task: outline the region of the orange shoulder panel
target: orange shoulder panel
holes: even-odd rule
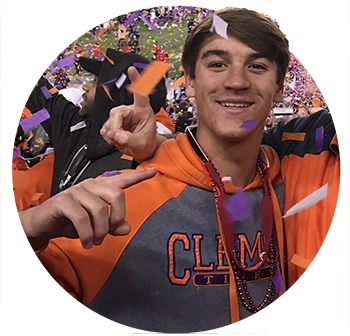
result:
[[[78,239],[69,239],[63,238],[53,239],[48,245],[46,249],[41,252],[37,253],[37,255],[45,267],[59,284],[78,300],[87,306],[90,303],[103,285],[113,270],[118,260],[126,247],[138,230],[151,214],[160,207],[168,200],[179,195],[186,185],[183,183],[174,181],[171,188],[164,188],[164,185],[169,184],[169,181],[165,181],[166,177],[158,173],[154,178],[144,181],[125,190],[127,209],[127,213],[126,220],[130,223],[132,228],[130,233],[125,236],[117,236],[107,235],[102,245],[94,247],[88,250],[84,249]],[[146,192],[148,193],[148,197],[144,198]]]
[[[16,169],[12,171],[13,185],[14,196],[16,201],[17,211],[22,211],[42,203],[50,197],[53,170],[54,156],[53,152],[47,155],[44,159],[32,167],[25,170],[20,170]]]
[[[173,133],[175,132],[175,126],[173,122],[168,115],[163,107],[162,107],[156,115],[155,113],[155,117],[156,121],[162,124],[166,127]]]

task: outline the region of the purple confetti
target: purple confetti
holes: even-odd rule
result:
[[[322,151],[324,142],[324,127],[322,126],[318,128],[317,127],[315,136],[316,144],[316,153],[320,153]]]
[[[10,152],[5,154],[4,154],[0,156],[1,163],[2,162],[8,161],[14,159],[18,157],[18,153],[16,152]]]
[[[133,65],[134,67],[142,69],[145,69],[149,67],[149,64],[143,63],[134,62]]]
[[[47,87],[45,86],[44,86],[40,87],[40,88],[46,99],[48,99],[52,98],[52,96]]]
[[[30,129],[44,121],[50,118],[50,114],[48,112],[46,108],[44,108],[42,109],[28,117],[24,119],[19,123],[23,130],[24,131],[26,131]]]
[[[277,291],[280,292],[281,292],[285,291],[285,287],[283,281],[279,265],[277,262],[277,267],[276,272],[273,277],[273,282],[275,286]]]
[[[113,83],[117,81],[118,79],[119,78],[114,78],[114,79],[107,81],[98,85],[98,87],[99,87]]]
[[[229,196],[227,201],[224,205],[228,213],[232,218],[235,221],[242,220],[246,218],[250,215],[251,209],[249,201],[242,189],[239,189],[236,193],[230,196]]]
[[[57,68],[72,67],[74,65],[75,61],[75,60],[74,56],[69,56],[71,57],[67,57],[56,62],[56,65],[59,67]]]
[[[246,120],[240,127],[240,128],[251,129],[257,122],[257,120]]]
[[[93,48],[93,46],[89,45],[87,49],[89,53],[90,51],[91,53],[91,51]]]
[[[127,20],[122,23],[122,25],[126,28],[139,16],[140,12],[140,10],[136,11],[127,19]]]
[[[153,30],[159,32],[159,30],[147,19],[145,15],[142,15],[141,18],[147,25],[149,27]]]
[[[105,171],[107,172],[103,173],[103,177],[104,176],[108,177],[118,175],[122,173],[119,171]]]
[[[55,66],[54,68],[53,64],[50,64],[49,69],[50,70],[53,75],[56,71]]]
[[[77,83],[79,84],[83,84],[83,82],[80,78],[76,78]]]

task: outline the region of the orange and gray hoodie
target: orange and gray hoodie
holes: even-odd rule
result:
[[[251,314],[243,307],[237,294],[235,279],[224,246],[209,174],[203,162],[197,155],[190,144],[186,134],[182,134],[163,143],[153,159],[137,168],[157,167],[156,177],[126,189],[127,221],[133,226],[129,235],[121,237],[107,236],[103,244],[88,250],[83,249],[79,241],[62,238],[51,240],[45,249],[37,253],[42,263],[59,284],[74,297],[89,308],[105,317],[128,326],[154,332],[195,332],[218,328],[247,317]],[[282,216],[288,206],[313,189],[330,177],[324,172],[316,171],[324,177],[311,180],[310,187],[302,176],[301,165],[295,168],[299,177],[298,185],[286,187],[295,180],[294,173],[280,165],[280,158],[271,147],[262,145],[262,151],[265,163],[270,169],[269,177],[272,197],[281,273],[285,288],[289,286],[288,278],[293,280],[299,276],[298,270],[293,268],[291,258],[296,256],[309,260],[311,255],[303,255],[303,250],[309,243],[316,252],[324,240],[310,237],[317,230],[327,233],[330,217],[319,215],[320,207],[328,209],[328,204],[321,201],[313,208],[299,213],[297,217],[287,217],[284,224]],[[235,233],[239,247],[241,264],[249,266],[261,251],[264,239],[261,218],[261,200],[264,194],[259,173],[243,191],[249,202],[251,211],[245,219],[235,221]],[[249,293],[257,306],[263,300],[267,291],[269,272],[267,263],[260,270],[246,274]],[[228,182],[224,182],[225,191],[229,194],[235,194],[239,189]],[[289,192],[304,183],[305,189],[301,192]],[[286,152],[287,162],[289,166],[294,157]],[[284,293],[282,289],[271,294],[275,298]],[[328,159],[318,152],[317,156],[324,160]],[[331,191],[338,193],[336,185]],[[326,150],[330,157],[333,152]],[[317,218],[317,228],[313,226]],[[330,206],[330,213],[335,210]],[[309,222],[312,217],[314,222]]]

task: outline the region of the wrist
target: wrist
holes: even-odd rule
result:
[[[163,135],[162,135],[158,133],[157,132],[155,137],[153,137],[153,141],[148,143],[146,149],[147,147],[147,151],[144,151],[144,155],[138,157],[134,157],[134,159],[137,163],[141,163],[148,160],[152,159],[156,151],[163,142],[168,139],[168,138]]]

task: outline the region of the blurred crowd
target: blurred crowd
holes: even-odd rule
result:
[[[187,35],[202,20],[214,11],[205,8],[186,6],[163,6],[152,8],[148,8],[115,17],[93,28],[88,32],[96,43],[87,46],[88,56],[102,60],[104,56],[105,47],[103,45],[101,37],[111,34],[114,30],[115,48],[124,52],[142,53],[140,46],[140,23],[146,25],[149,30],[154,30],[160,33],[166,29],[176,28],[180,25],[185,27]],[[284,100],[278,104],[274,103],[271,108],[271,114],[266,122],[266,127],[271,127],[276,121],[273,116],[276,109],[282,109],[290,111],[291,117],[300,117],[309,115],[322,108],[328,110],[325,100],[313,79],[297,58],[292,53],[284,86]],[[59,90],[72,87],[79,88],[83,83],[81,76],[83,72],[77,61],[80,56],[84,54],[82,46],[75,42],[61,52],[45,74],[52,74],[53,85]],[[193,125],[197,122],[195,101],[187,98],[185,92],[185,87],[183,82],[174,87],[173,83],[184,75],[181,70],[179,75],[167,78],[168,93],[166,111],[174,123],[177,131],[184,131],[186,126]],[[169,51],[160,41],[153,39],[149,41],[152,52],[151,59],[169,63]],[[68,57],[73,57],[70,66],[58,67],[57,62]],[[273,20],[277,26],[278,22]],[[74,84],[71,82],[74,77]]]

